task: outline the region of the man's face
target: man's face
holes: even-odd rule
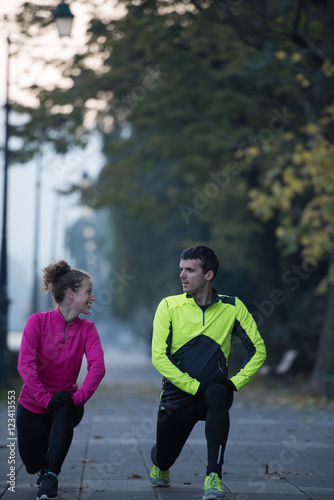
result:
[[[188,260],[181,259],[180,264],[180,276],[182,283],[183,291],[192,295],[196,294],[203,291],[207,287],[210,282],[212,278],[212,271],[204,272],[201,266],[201,261],[198,259],[186,259]]]

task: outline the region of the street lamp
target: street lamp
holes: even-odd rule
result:
[[[8,145],[10,132],[9,127],[9,119],[10,103],[9,99],[10,79],[10,58],[11,54],[10,47],[11,41],[8,36],[7,43],[6,87],[5,118],[4,164],[3,193],[2,227],[1,242],[0,271],[0,363],[1,367],[0,376],[0,386],[8,387],[9,371],[9,355],[7,345],[8,323],[8,307],[10,302],[8,297],[7,280],[7,203],[8,181],[8,173],[9,157],[10,153]],[[69,36],[71,31],[72,22],[74,17],[66,3],[63,0],[56,8],[54,15],[58,28],[59,36]]]
[[[9,358],[7,346],[8,318],[8,310],[9,302],[7,290],[7,195],[8,173],[8,168],[9,150],[8,146],[9,136],[9,111],[10,107],[9,102],[9,82],[10,40],[8,36],[7,41],[6,96],[5,109],[5,132],[4,155],[4,169],[3,192],[3,217],[1,243],[0,274],[0,357],[2,368],[0,378],[0,386],[7,386],[9,367]]]
[[[57,25],[58,31],[60,37],[66,36],[70,36],[74,16],[71,12],[69,6],[63,0],[57,7],[54,12],[53,16],[55,20]]]

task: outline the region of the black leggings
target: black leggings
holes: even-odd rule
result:
[[[19,453],[28,473],[33,474],[44,468],[58,475],[65,459],[72,441],[74,427],[79,424],[83,416],[84,410],[83,406],[64,405],[46,414],[39,414],[31,412],[26,409],[19,402],[17,410],[17,425],[18,445]]]
[[[153,464],[157,466],[162,470],[167,470],[172,466],[178,457],[195,424],[200,420],[205,420],[205,434],[207,442],[207,476],[212,472],[216,473],[221,477],[222,464],[224,463],[224,454],[228,436],[230,420],[229,417],[229,410],[232,405],[233,399],[233,392],[221,385],[215,383],[208,386],[204,394],[201,398],[196,398],[188,405],[182,408],[175,410],[167,408],[163,410],[159,409],[158,415],[156,444],[152,449],[151,455]]]

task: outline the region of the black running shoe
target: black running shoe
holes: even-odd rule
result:
[[[37,483],[38,487],[40,485],[43,477],[48,471],[47,470],[43,468],[44,469],[42,469],[37,472],[38,476]]]
[[[36,500],[57,500],[58,498],[57,492],[58,480],[56,476],[47,472],[41,476],[40,481],[40,486],[38,491]]]

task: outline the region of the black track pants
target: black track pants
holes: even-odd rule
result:
[[[221,477],[222,464],[224,463],[224,453],[228,437],[230,420],[229,417],[229,410],[233,401],[233,392],[221,385],[215,383],[208,386],[204,394],[201,398],[195,398],[192,403],[182,408],[175,410],[167,408],[163,410],[159,409],[158,414],[156,444],[152,449],[151,455],[153,464],[157,466],[162,470],[166,470],[170,468],[178,457],[195,424],[200,420],[205,420],[205,434],[207,442],[207,475],[214,471]]]
[[[74,427],[79,424],[83,416],[84,410],[83,406],[64,405],[46,414],[39,414],[31,412],[26,409],[19,402],[17,410],[17,425],[18,445],[19,453],[28,473],[33,474],[44,468],[58,475],[65,459],[72,441]]]

